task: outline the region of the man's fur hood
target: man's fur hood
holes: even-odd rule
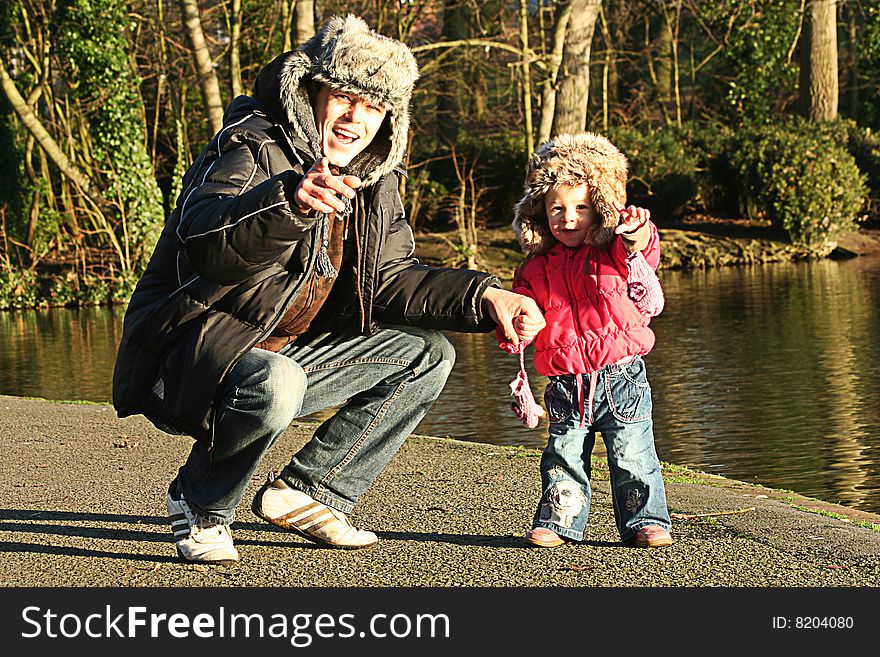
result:
[[[551,188],[563,185],[587,185],[591,201],[601,219],[588,234],[585,243],[606,250],[610,247],[619,216],[614,202],[624,206],[626,198],[627,158],[606,138],[595,133],[585,132],[576,134],[562,134],[538,147],[526,167],[525,194],[516,205],[513,226],[524,252],[531,255],[547,252],[557,241],[551,233],[545,211],[544,196]]]
[[[409,127],[409,105],[414,85],[419,76],[417,62],[408,47],[402,43],[371,30],[363,20],[353,15],[331,18],[314,37],[295,50],[281,55],[264,67],[255,84],[253,95],[268,105],[273,114],[285,118],[292,128],[294,135],[307,144],[316,158],[321,154],[320,141],[314,119],[313,104],[317,90],[314,83],[319,82],[382,104],[389,110],[386,119],[368,147],[353,160],[345,170],[362,178],[366,187],[399,166],[404,159]]]

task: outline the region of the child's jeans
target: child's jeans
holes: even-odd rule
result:
[[[659,461],[654,447],[651,392],[643,359],[637,356],[628,364],[608,366],[599,372],[593,401],[592,422],[580,427],[582,410],[574,375],[552,376],[545,392],[545,404],[550,418],[549,441],[541,457],[542,496],[532,525],[536,527],[545,527],[569,539],[581,541],[587,524],[592,493],[590,485],[590,458],[597,432],[601,432],[607,451],[616,524],[622,541],[628,541],[643,526],[658,525],[668,530],[671,526]],[[589,375],[583,375],[583,406],[588,404]],[[584,417],[589,417],[589,408],[583,410]]]

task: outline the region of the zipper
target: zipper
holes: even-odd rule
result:
[[[354,229],[355,244],[357,259],[358,274],[355,278],[356,286],[356,291],[358,299],[360,312],[360,332],[363,334],[366,320],[365,308],[363,301],[363,291],[365,275],[363,269],[363,249],[361,245],[361,238],[359,229],[360,217],[357,206],[358,199],[356,195],[353,213],[355,214],[354,221],[351,222]],[[366,233],[366,221],[364,227]]]
[[[385,218],[381,204],[378,208],[378,214],[379,214],[377,247],[374,260],[373,277],[373,287],[370,302],[370,308],[372,308],[372,301],[378,282],[380,260],[378,251],[382,248],[384,238]],[[370,322],[368,323],[372,324],[372,313],[370,313]]]
[[[572,289],[572,283],[577,257],[577,250],[573,250],[566,248],[567,263],[564,269],[566,286],[573,309],[573,315],[577,335],[580,336],[580,328],[581,318],[577,296],[574,293]],[[585,367],[589,365],[584,348],[583,341],[578,338],[577,343],[582,363]],[[586,254],[585,273],[586,277],[589,278],[589,273],[588,271],[591,259],[588,250]]]

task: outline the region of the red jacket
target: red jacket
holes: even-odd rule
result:
[[[591,373],[631,356],[648,354],[655,344],[655,336],[649,325],[650,317],[641,313],[627,295],[627,276],[626,257],[631,254],[618,236],[606,252],[591,246],[572,248],[556,243],[547,253],[533,256],[520,268],[514,280],[513,291],[534,298],[544,316],[547,325],[535,338],[535,366],[538,373],[545,376]],[[649,222],[650,234],[647,246],[641,251],[650,265],[656,270],[660,257],[659,238],[655,224]],[[498,329],[499,345],[509,351],[515,351]]]

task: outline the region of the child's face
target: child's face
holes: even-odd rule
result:
[[[585,184],[575,186],[564,185],[550,189],[544,196],[544,201],[547,219],[552,235],[560,242],[568,247],[578,247],[585,243],[589,228],[596,222],[596,212],[589,198],[589,189]]]

